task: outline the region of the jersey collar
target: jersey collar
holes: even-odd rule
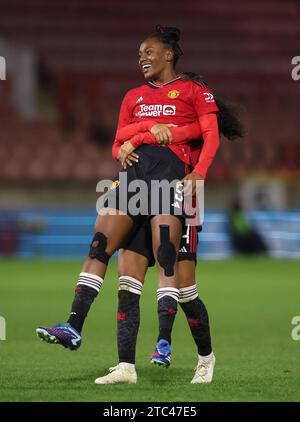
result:
[[[179,76],[174,79],[172,79],[172,80],[165,83],[156,83],[152,81],[150,81],[146,84],[150,87],[155,89],[159,88],[163,88],[163,87],[172,83],[182,78],[180,77],[182,76]]]

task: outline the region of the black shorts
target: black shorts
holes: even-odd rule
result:
[[[139,254],[146,257],[149,262],[148,266],[150,267],[155,265],[155,260],[153,254],[152,245],[152,241],[151,228],[148,220],[138,227],[136,226],[124,242],[119,247]],[[197,227],[195,226],[185,225],[187,226],[183,226],[183,232],[179,249],[178,256],[178,261],[189,260],[197,262],[198,233]]]
[[[125,170],[120,171],[117,181],[113,183],[109,191],[105,194],[103,202],[105,207],[117,209],[132,217],[135,223],[141,224],[145,219],[140,217],[163,214],[170,215],[176,215],[180,218],[186,218],[182,205],[183,198],[181,193],[182,191],[176,182],[180,181],[186,175],[187,169],[185,163],[178,158],[168,147],[161,147],[150,145],[144,145],[135,150],[139,157],[139,162]]]

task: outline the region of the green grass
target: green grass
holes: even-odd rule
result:
[[[157,331],[155,270],[150,270],[141,302],[142,317],[137,349],[138,384],[134,385],[94,386],[94,378],[106,373],[109,366],[114,366],[117,362],[116,334],[117,280],[116,262],[111,263],[108,275],[101,293],[93,307],[85,326],[83,344],[79,351],[71,352],[59,346],[42,343],[35,335],[35,328],[39,325],[66,321],[69,311],[80,263],[1,260],[0,303],[0,314],[6,318],[7,341],[0,341],[0,401],[95,401],[99,402],[126,401],[300,401],[300,395],[300,343],[291,339],[291,317],[300,314],[299,300],[300,294],[300,262],[253,258],[249,260],[237,259],[221,262],[200,262],[197,267],[199,292],[209,308],[214,348],[217,359],[214,382],[209,385],[190,385],[197,358],[197,354],[186,322],[180,310],[177,316],[173,338],[173,364],[168,370],[150,365],[149,358],[155,344]]]

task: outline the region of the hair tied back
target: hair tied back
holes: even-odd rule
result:
[[[164,33],[164,27],[162,25],[158,24],[155,28],[158,33]]]

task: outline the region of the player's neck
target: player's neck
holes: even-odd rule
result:
[[[163,83],[157,82],[152,81],[154,80],[149,80],[151,81],[147,82],[153,86],[160,88],[170,84],[179,79],[181,79],[181,77],[180,76],[176,76],[175,78]]]
[[[166,69],[160,74],[156,76],[158,77],[153,78],[152,81],[155,84],[165,84],[170,82],[177,78],[177,75],[174,69]]]

